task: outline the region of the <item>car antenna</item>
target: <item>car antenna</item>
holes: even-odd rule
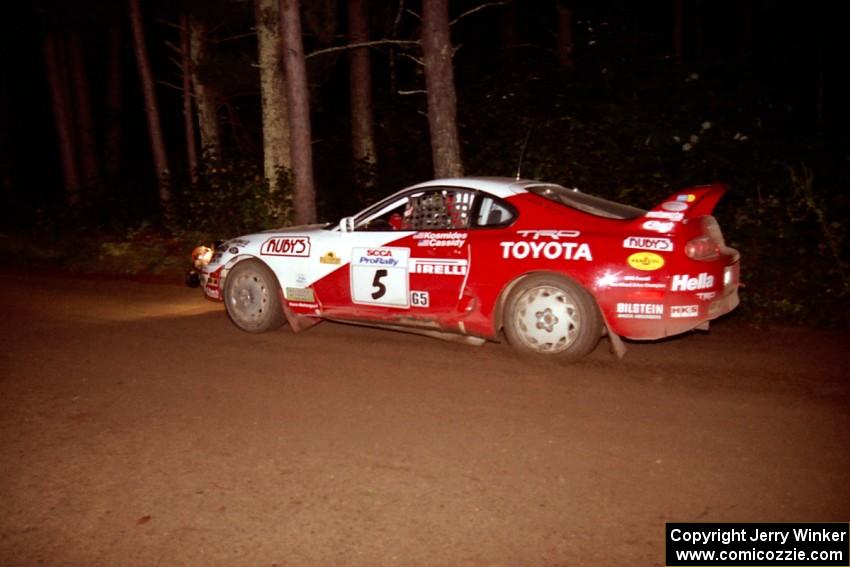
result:
[[[519,181],[521,178],[521,169],[523,160],[531,132],[531,128],[529,128],[522,147],[519,159],[516,176],[516,180]]]

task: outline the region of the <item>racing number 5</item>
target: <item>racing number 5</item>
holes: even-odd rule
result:
[[[386,294],[386,286],[380,280],[388,275],[388,273],[386,269],[377,269],[372,282],[372,286],[377,289],[371,293],[372,300],[376,300],[382,297]]]

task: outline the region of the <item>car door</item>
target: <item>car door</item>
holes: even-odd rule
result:
[[[363,217],[358,217],[352,233],[342,235],[342,241],[347,242],[350,261],[347,299],[342,297],[336,305],[326,305],[327,310],[349,319],[382,321],[439,326],[441,321],[456,308],[468,271],[467,234],[475,193],[471,190],[448,187],[430,187],[403,193],[394,201]]]

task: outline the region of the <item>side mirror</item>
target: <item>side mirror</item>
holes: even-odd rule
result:
[[[345,217],[340,220],[339,225],[339,231],[345,233],[354,231],[354,217]]]

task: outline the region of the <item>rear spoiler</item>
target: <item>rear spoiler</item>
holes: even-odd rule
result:
[[[644,228],[661,232],[669,232],[675,225],[683,220],[711,214],[714,209],[729,187],[725,184],[715,183],[717,184],[691,187],[675,192],[639,219],[643,224]]]

